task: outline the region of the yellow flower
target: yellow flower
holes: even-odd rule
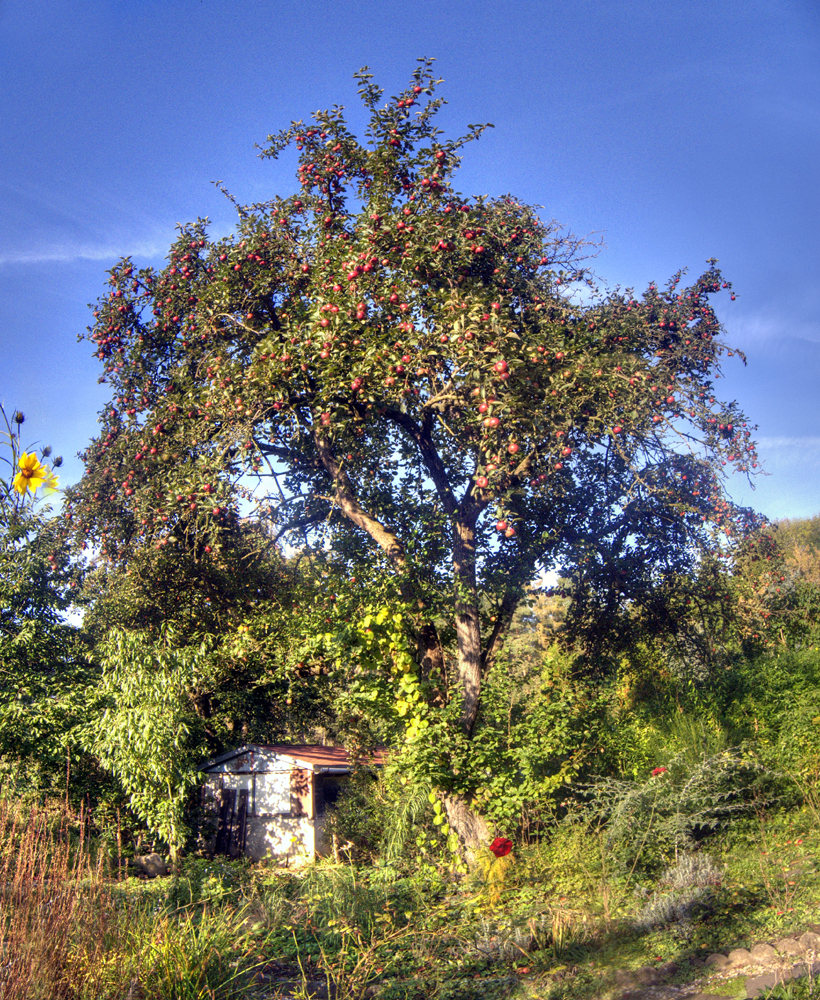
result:
[[[52,472],[41,464],[34,453],[27,454],[23,452],[18,461],[19,470],[13,479],[13,486],[21,494],[25,494],[29,489],[33,494],[44,482],[56,488],[56,478]]]
[[[45,489],[44,491],[44,495],[48,495],[58,490],[59,482],[59,478],[50,470],[46,469],[48,474],[44,484]]]

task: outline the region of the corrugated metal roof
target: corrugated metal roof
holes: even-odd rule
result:
[[[351,755],[345,748],[310,744],[297,745],[291,744],[275,744],[273,745],[264,745],[264,749],[270,750],[280,755],[291,757],[299,761],[320,767],[343,767],[351,765]],[[384,762],[385,750],[378,750],[372,753],[364,755],[364,759],[369,763],[380,764]]]
[[[351,755],[345,748],[327,746],[316,744],[246,744],[223,753],[203,764],[199,769],[204,770],[242,755],[258,751],[268,751],[314,768],[351,768]],[[378,766],[384,763],[386,751],[377,750],[362,756],[364,761]]]

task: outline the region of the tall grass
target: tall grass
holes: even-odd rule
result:
[[[71,815],[62,807],[23,807],[0,800],[0,1000],[233,1000],[244,996],[261,961],[258,942],[246,932],[247,914],[233,905],[214,908],[204,905],[175,909],[155,900],[133,901],[105,871],[101,854],[95,861],[87,835],[85,817]]]
[[[110,911],[102,874],[88,853],[84,817],[71,818],[62,808],[32,807],[27,809],[0,800],[0,1000],[59,1000],[76,997],[77,966],[94,965],[100,956]]]

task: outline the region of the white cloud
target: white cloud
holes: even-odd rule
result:
[[[813,472],[820,467],[820,436],[771,436],[760,438],[757,443],[762,466],[765,471],[804,480],[805,486],[805,474],[809,469]],[[813,474],[809,479],[814,479]]]
[[[820,436],[765,436],[758,439],[758,447],[768,449],[797,448],[804,452],[815,450],[820,451]]]
[[[146,259],[163,257],[167,251],[168,244],[143,242],[129,246],[125,244],[119,246],[107,245],[57,245],[35,249],[14,251],[0,254],[0,266],[20,266],[59,263],[71,263],[84,260],[113,262],[124,256]]]
[[[791,314],[770,315],[759,313],[743,315],[737,319],[732,319],[730,329],[723,339],[731,345],[746,349],[772,343],[782,344],[789,341],[802,340],[813,342],[820,342],[820,326],[815,318],[804,318]]]

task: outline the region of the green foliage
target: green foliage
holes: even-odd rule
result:
[[[725,827],[735,817],[746,815],[771,800],[776,788],[775,775],[748,753],[734,748],[711,753],[706,749],[695,759],[684,750],[669,758],[641,781],[603,777],[581,789],[585,801],[569,814],[568,821],[592,828],[604,828],[606,840],[623,873],[628,875],[637,869],[651,871],[693,846],[701,839]]]
[[[207,905],[228,904],[238,909],[243,907],[247,898],[253,895],[255,884],[254,873],[249,862],[244,859],[230,859],[223,855],[209,858],[188,855],[183,858],[175,871],[164,894],[164,903],[171,910]]]
[[[216,911],[206,909],[200,913],[179,915],[142,913],[131,931],[132,939],[129,945],[134,973],[133,980],[147,996],[161,1000],[240,1000],[246,996],[252,974],[261,963],[255,941],[243,933],[243,915],[226,908]]]
[[[773,988],[766,996],[766,1000],[816,1000],[820,993],[820,987],[813,976],[805,976]]]
[[[750,430],[736,404],[719,400],[715,386],[724,352],[712,296],[729,287],[714,264],[684,288],[681,274],[642,293],[598,288],[585,268],[583,243],[514,198],[465,198],[452,183],[465,149],[484,129],[474,125],[460,138],[444,138],[434,121],[441,104],[430,61],[422,60],[402,94],[387,100],[365,69],[356,76],[369,122],[364,140],[354,136],[339,105],[270,137],[262,155],[275,157],[294,146],[298,161],[296,193],[238,209],[237,231],[214,241],[204,220],[182,227],[164,268],[137,270],[129,259],[114,266],[88,335],[112,392],[86,453],[84,481],[70,493],[68,519],[80,544],[98,544],[103,557],[124,564],[152,546],[217,564],[241,513],[250,511],[274,540],[327,555],[339,579],[357,580],[372,606],[402,604],[422,697],[435,706],[447,701],[467,737],[477,722],[484,681],[492,672],[517,605],[539,569],[565,564],[573,575],[566,624],[589,637],[589,649],[601,649],[659,583],[691,570],[702,550],[735,540],[757,518],[728,504],[723,495],[724,466],[752,472],[757,465]],[[426,721],[412,710],[414,687],[404,699],[419,728]]]
[[[343,786],[328,820],[328,831],[331,837],[335,837],[335,842],[342,857],[359,863],[376,863],[384,848],[385,824],[390,814],[381,792],[382,778],[362,769],[357,769]]]
[[[820,649],[810,648],[797,650],[784,649],[739,662],[735,670],[736,683],[731,701],[726,706],[726,717],[741,736],[754,740],[762,759],[771,766],[813,784],[820,776]]]
[[[195,764],[205,756],[205,743],[188,695],[194,689],[203,657],[203,650],[173,647],[168,636],[153,641],[141,634],[114,631],[102,646],[102,674],[97,688],[98,710],[84,730],[85,745],[117,779],[129,797],[130,807],[149,829],[166,843],[175,857],[188,835],[185,816],[188,796],[199,780]]]
[[[507,835],[538,836],[554,822],[558,793],[597,763],[595,759],[605,717],[606,695],[592,685],[572,676],[569,658],[553,647],[537,662],[515,661],[505,656],[486,685],[481,715],[471,741],[457,746],[461,756],[453,755],[461,780],[454,786],[474,801],[479,810]]]
[[[18,413],[12,422],[0,406],[0,419],[5,426],[0,432],[0,472],[5,464],[9,473],[0,477],[0,772],[5,787],[16,787],[21,794],[64,791],[73,766],[80,796],[87,788],[89,762],[82,759],[73,731],[85,714],[85,689],[94,680],[94,671],[86,657],[87,649],[76,627],[66,623],[65,616],[71,605],[78,578],[52,510],[29,491],[21,493],[12,486],[21,455],[20,432],[24,417]],[[41,460],[48,459],[50,448],[41,449]]]
[[[701,850],[681,852],[673,865],[645,878],[636,870],[625,888],[622,870],[605,867],[612,861],[611,844],[582,824],[559,825],[554,836],[499,860],[507,864],[487,879],[457,877],[424,865],[409,870],[322,862],[297,872],[218,860],[186,858],[174,878],[149,882],[106,880],[102,868],[87,865],[90,840],[73,840],[70,852],[62,832],[79,830],[74,817],[66,826],[62,809],[23,820],[19,811],[0,824],[0,871],[3,886],[4,978],[0,988],[10,1000],[105,1000],[132,996],[226,1000],[279,991],[290,996],[401,997],[508,997],[520,994],[588,1000],[614,991],[617,970],[650,968],[670,977],[675,988],[716,992],[692,956],[796,933],[814,920],[820,889],[816,860],[820,834],[809,812],[768,813],[737,819],[710,840],[709,857]],[[765,887],[777,872],[780,886]],[[794,996],[807,995],[799,983]]]

